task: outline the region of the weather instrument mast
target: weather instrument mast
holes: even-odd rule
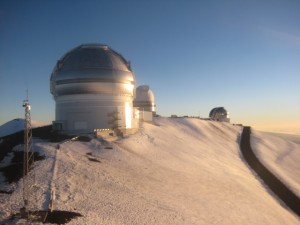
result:
[[[33,164],[34,160],[34,155],[32,149],[32,136],[31,117],[30,112],[31,108],[28,97],[28,89],[27,92],[27,96],[26,100],[24,100],[22,105],[25,109],[24,134],[24,148],[23,169],[23,197],[24,207],[20,210],[27,219],[29,215],[29,200],[30,190],[33,186],[34,184],[32,179],[29,175],[30,166]]]

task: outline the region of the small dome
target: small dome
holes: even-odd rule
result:
[[[138,87],[137,87],[136,91],[136,95],[135,102],[145,102],[154,103],[154,95],[152,91],[151,91],[149,86],[147,85],[142,85]]]
[[[156,108],[154,99],[154,95],[149,86],[147,85],[142,85],[136,88],[136,96],[133,103],[135,107],[139,108],[139,110],[154,112],[154,113],[156,112]]]
[[[223,107],[218,107],[214,108],[210,111],[209,116],[212,120],[227,122],[229,122],[230,118],[229,120],[229,114],[225,108]]]
[[[129,64],[120,54],[110,48],[106,45],[98,44],[85,44],[75,48],[65,54],[57,63],[51,75],[51,93],[56,96],[59,95],[85,93],[97,93],[104,89],[95,83],[126,84],[130,84],[135,85],[135,79]]]

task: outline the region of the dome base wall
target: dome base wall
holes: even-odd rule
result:
[[[127,96],[120,96],[90,95],[73,95],[56,97],[56,119],[53,123],[53,128],[63,133],[93,133],[95,129],[105,129],[128,128],[132,128],[133,114],[132,98]]]

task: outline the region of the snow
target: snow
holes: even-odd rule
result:
[[[25,127],[24,121],[26,120],[22,119],[18,118],[19,119],[14,119],[6,123],[1,125],[0,128],[0,137],[6,136],[24,130],[24,125]],[[45,123],[38,121],[33,121],[31,122],[32,128],[39,127],[46,125]]]
[[[251,143],[253,150],[258,157],[265,166],[270,170],[297,195],[300,196],[300,159],[300,144],[298,144],[293,141],[288,141],[279,137],[265,133],[257,131],[253,131],[251,138]]]
[[[95,138],[88,142],[66,142],[56,149],[56,144],[35,140],[34,148],[46,155],[46,159],[35,163],[35,172],[37,188],[35,192],[37,207],[41,209],[47,209],[50,198],[54,192],[54,209],[80,212],[83,216],[72,220],[69,224],[104,224],[108,225],[125,224],[234,224],[300,224],[298,217],[277,201],[256,177],[240,155],[239,142],[242,128],[231,124],[188,118],[155,118],[154,123],[144,123],[142,128],[137,134],[108,143]],[[254,132],[254,149],[260,148],[261,138],[274,144],[278,153],[286,155],[286,145],[289,146],[289,163],[274,164],[271,153],[259,156],[288,182],[299,193],[299,175],[293,174],[298,167],[293,166],[299,162],[299,147],[288,142]],[[13,195],[1,195],[0,214],[0,221],[11,213],[11,208],[17,208],[22,205],[22,183],[20,180]]]

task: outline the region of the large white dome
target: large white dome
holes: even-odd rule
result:
[[[128,62],[118,53],[105,45],[99,44],[85,44],[75,48],[68,52],[57,62],[51,75],[50,84],[50,89],[56,103],[56,116],[53,125],[53,129],[66,133],[89,133],[96,129],[113,129],[118,128],[123,129],[132,128],[133,114],[133,101],[135,86],[135,78]]]
[[[89,93],[112,93],[127,94],[128,89],[128,85],[135,85],[135,80],[129,64],[121,55],[105,45],[99,44],[85,44],[73,49],[65,54],[57,63],[51,76],[51,93],[55,96],[70,94]]]

